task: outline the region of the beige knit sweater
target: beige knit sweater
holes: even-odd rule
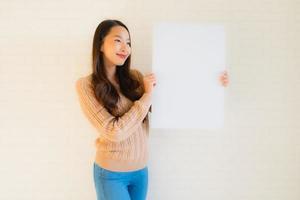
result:
[[[127,98],[118,90],[121,98],[117,105],[119,117],[112,115],[96,100],[94,92],[91,87],[91,74],[87,76],[79,78],[76,82],[76,89],[81,109],[85,115],[95,128],[98,135],[98,137],[95,142],[96,150],[97,148],[95,162],[103,168],[113,171],[131,171],[141,169],[147,165],[148,155],[148,145],[149,119],[142,122],[148,112],[151,105],[151,95],[147,93],[143,93],[143,96],[138,100],[133,102]],[[143,80],[143,75],[137,69],[132,69],[131,71],[138,79],[142,84],[142,91],[144,91]]]

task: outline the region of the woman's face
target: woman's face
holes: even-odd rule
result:
[[[108,34],[107,34],[101,47],[101,51],[103,52],[104,56],[105,63],[112,65],[123,65],[126,60],[129,56],[131,52],[131,42],[129,38],[129,34],[127,30],[124,27],[120,26],[114,26],[114,28],[113,26]]]

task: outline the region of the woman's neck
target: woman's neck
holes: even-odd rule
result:
[[[104,59],[104,64],[107,77],[111,82],[116,82],[116,65],[109,61],[105,58]]]

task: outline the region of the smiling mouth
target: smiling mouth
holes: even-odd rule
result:
[[[115,54],[124,59],[125,59],[127,55],[117,54]]]

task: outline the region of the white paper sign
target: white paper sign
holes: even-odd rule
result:
[[[150,128],[176,129],[215,129],[222,128],[224,124],[224,88],[220,83],[218,79],[222,71],[225,71],[225,32],[224,25],[191,23],[174,23],[162,22],[154,25],[153,34],[153,46],[152,71],[156,74],[157,82],[153,95],[151,121]]]

